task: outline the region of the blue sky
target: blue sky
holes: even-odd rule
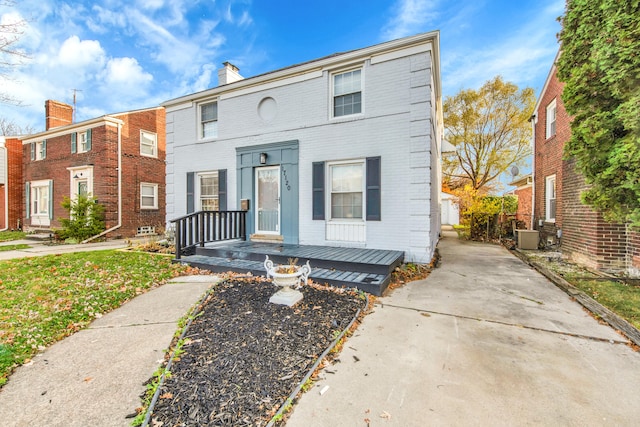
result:
[[[7,79],[0,80],[0,90],[23,101],[21,108],[0,104],[0,117],[41,132],[44,126],[44,101],[49,98],[72,104],[74,88],[78,90],[76,120],[81,121],[106,114],[154,106],[169,99],[216,86],[218,69],[225,60],[239,66],[241,75],[248,77],[335,53],[359,48],[418,33],[440,30],[443,96],[450,96],[464,88],[477,88],[498,74],[522,87],[531,86],[539,95],[558,48],[556,36],[561,27],[556,19],[564,12],[564,0],[459,0],[454,2],[447,0],[290,1],[276,0],[106,0],[100,1],[18,0],[14,7],[0,6],[0,24],[24,19],[27,23],[20,44],[31,56],[21,67],[14,67]]]

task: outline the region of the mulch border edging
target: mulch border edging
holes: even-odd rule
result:
[[[340,341],[353,325],[362,313],[367,313],[369,305],[369,294],[363,293],[365,297],[365,307],[358,309],[353,318],[337,337],[332,341],[324,352],[319,356],[298,385],[280,407],[265,427],[273,427],[291,407],[296,397],[301,391],[304,385],[314,373],[320,364],[333,349],[337,346]],[[145,417],[141,427],[148,427],[156,403],[159,397],[167,372],[170,371],[175,354],[176,349],[174,348],[163,371],[156,390],[146,411]],[[196,308],[190,313],[188,313],[189,319],[179,336],[174,342],[178,342],[184,338],[188,331],[193,321],[198,315],[207,299],[217,286],[215,286],[226,281],[226,279],[210,287],[195,306]]]
[[[146,414],[141,427],[148,427],[156,403],[159,397],[161,389],[166,377],[167,372],[169,372],[175,357],[176,347],[174,344],[174,346],[167,363],[164,369],[155,392],[149,405],[146,410]],[[172,340],[171,344],[180,342],[185,336],[190,326],[201,310],[205,302],[219,283],[224,283],[227,279],[217,282],[208,288],[199,301],[194,305],[195,309],[191,310],[186,314],[189,318],[177,339]]]
[[[601,318],[612,327],[622,333],[632,342],[636,345],[640,347],[640,331],[630,323],[595,300],[560,276],[538,263],[529,259],[526,255],[517,250],[511,251],[523,261],[539,272],[566,293],[577,301],[584,307],[595,315]]]

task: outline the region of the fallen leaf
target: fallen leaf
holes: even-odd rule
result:
[[[91,377],[85,377],[83,381],[85,382],[89,382],[93,380],[93,378]]]

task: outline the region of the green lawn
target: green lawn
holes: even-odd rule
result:
[[[186,267],[172,263],[169,257],[145,253],[108,250],[0,261],[0,386],[4,384],[12,370],[30,359],[49,345],[85,327],[95,318],[118,307],[135,296],[185,271]]]
[[[0,232],[0,242],[1,242],[24,239],[26,234],[27,233],[25,233],[21,231],[3,231],[5,232]]]
[[[595,300],[632,324],[635,328],[640,329],[640,286],[636,286],[613,280],[590,280],[584,276],[580,277],[576,275],[565,274],[564,278],[570,283],[587,294]]]
[[[24,249],[28,249],[30,246],[27,244],[9,244],[7,245],[0,245],[0,252],[5,251],[19,250]]]

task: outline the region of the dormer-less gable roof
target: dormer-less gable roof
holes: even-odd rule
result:
[[[441,100],[440,58],[439,49],[439,31],[433,31],[391,41],[360,49],[334,54],[321,58],[291,66],[202,91],[169,100],[161,104],[169,110],[190,106],[192,102],[218,96],[236,96],[278,86],[321,76],[324,69],[332,69],[369,59],[374,63],[394,59],[410,54],[432,51],[434,87],[435,95],[438,104]]]
[[[122,116],[150,110],[162,109],[164,107],[150,107],[152,108],[147,108],[110,114],[80,122],[54,128],[47,131],[25,136],[22,139],[22,143],[26,144],[73,133],[76,132],[82,132],[88,129],[100,126],[115,126],[124,125],[125,121],[118,117]]]

